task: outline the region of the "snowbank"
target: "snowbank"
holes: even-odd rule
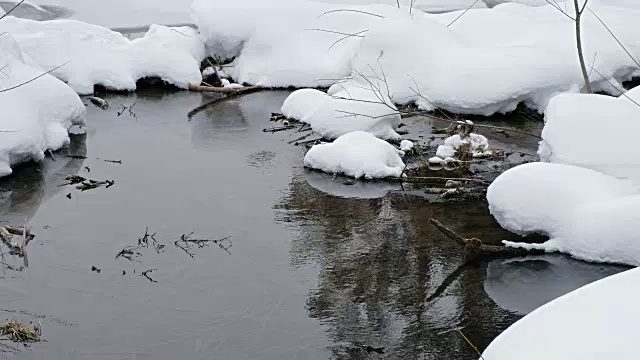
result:
[[[43,76],[27,84],[11,90],[7,90],[41,75],[42,70],[23,54],[14,40],[9,35],[0,37],[0,62],[3,74],[0,78],[0,89],[8,91],[0,91],[0,142],[0,177],[12,174],[11,165],[30,160],[41,161],[44,157],[44,151],[49,149],[56,150],[69,143],[68,129],[73,125],[84,124],[85,107],[76,93],[61,81],[50,75]]]
[[[543,138],[538,153],[542,161],[576,165],[596,170],[616,177],[629,178],[640,186],[640,160],[637,155],[637,146],[634,141],[619,139],[626,134],[635,134],[640,132],[640,106],[632,102],[628,97],[640,104],[640,88],[636,88],[617,98],[602,95],[568,94],[559,95],[551,100],[545,114],[546,123],[542,133]],[[615,143],[603,146],[596,144],[611,141]]]
[[[362,131],[355,131],[339,137],[332,143],[321,144],[313,146],[307,153],[304,159],[304,166],[330,173],[337,173],[358,178],[364,177],[368,179],[388,177],[400,177],[405,166],[400,157],[403,153],[385,141],[377,138],[370,133]]]
[[[167,82],[186,89],[188,82],[199,84],[202,78],[200,71],[200,62],[205,56],[205,50],[195,31],[188,27],[172,28],[156,25],[152,25],[144,37],[130,41],[120,34],[102,27],[71,20],[36,21],[7,17],[0,24],[0,32],[8,32],[14,37],[24,52],[36,61],[43,68],[48,70],[70,61],[68,64],[53,72],[53,75],[66,82],[75,90],[82,94],[88,94],[93,92],[94,85],[98,84],[114,90],[136,90],[136,80],[147,77],[158,77]]]
[[[256,3],[249,0],[215,4],[205,0],[197,0],[192,7],[192,13],[212,54],[225,58],[238,56],[229,74],[240,82],[279,87],[288,85],[314,87],[333,84],[347,76],[352,76],[357,84],[346,82],[342,84],[349,92],[357,85],[359,75],[364,74],[397,104],[417,103],[423,110],[438,107],[457,113],[489,115],[511,111],[521,102],[541,111],[551,97],[560,92],[578,92],[583,85],[575,48],[574,23],[552,6],[529,7],[518,4],[503,4],[492,9],[471,9],[452,26],[446,27],[459,13],[433,15],[416,11],[410,16],[407,9],[387,5],[339,6],[344,11],[326,12],[338,9],[335,5],[283,0]],[[627,79],[638,69],[607,31],[590,13],[583,14],[584,50],[586,59],[598,58],[597,71],[615,82]],[[640,57],[640,40],[631,24],[640,22],[640,13],[617,7],[600,5],[595,2],[592,8],[636,57]],[[596,89],[610,90],[610,86],[594,71],[590,77]],[[235,22],[236,13],[242,13],[245,21]]]
[[[551,239],[543,244],[531,244],[504,242],[506,246],[541,249],[550,252],[562,252],[587,261],[625,264],[635,266],[640,265],[640,241],[637,241],[638,225],[640,221],[640,194],[631,181],[618,179],[592,170],[568,165],[544,163],[532,163],[519,166],[505,172],[492,183],[487,192],[490,211],[503,228],[522,235],[534,232],[548,235]]]
[[[511,326],[492,342],[482,355],[484,359],[499,360],[579,359],[584,360],[609,359],[635,359],[637,355],[637,343],[635,330],[640,319],[640,307],[636,306],[640,294],[637,284],[640,280],[640,269],[634,269],[607,278],[583,287],[541,307]]]
[[[563,226],[573,215],[577,209],[584,206],[590,202],[601,202],[605,200],[635,193],[637,189],[628,181],[622,180],[591,170],[567,165],[544,163],[530,163],[515,167],[503,173],[490,185],[487,191],[487,197],[490,211],[503,228],[521,235],[537,232],[553,237],[558,235]]]
[[[371,92],[361,88],[355,88],[350,91],[343,90],[338,83],[328,90],[327,94],[314,89],[303,89],[293,92],[285,101],[281,109],[283,115],[310,124],[314,131],[325,138],[332,139],[356,131],[366,131],[382,139],[399,140],[401,136],[394,131],[401,122],[400,114],[391,107],[381,103]]]

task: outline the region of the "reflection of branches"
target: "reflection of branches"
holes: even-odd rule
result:
[[[117,115],[118,117],[122,115],[126,110],[128,110],[129,116],[135,118],[137,121],[137,116],[133,111],[134,106],[135,108],[136,102],[135,100],[131,105],[127,106],[126,106],[122,104],[119,106],[123,107],[117,113]]]
[[[213,243],[218,245],[219,247],[230,255],[231,254],[229,250],[233,245],[229,237],[224,238],[215,240],[205,239],[192,239],[191,236],[195,233],[193,232],[181,235],[180,239],[175,241],[174,245],[182,250],[186,253],[192,258],[196,257],[192,250],[194,248],[203,248]]]
[[[157,271],[157,269],[148,269],[150,270],[143,271],[141,274],[141,276],[143,276],[149,280],[149,281],[153,283],[157,283],[158,281],[150,277],[148,274],[152,272]]]

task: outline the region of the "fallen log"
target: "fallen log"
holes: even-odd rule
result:
[[[428,220],[433,226],[441,232],[448,238],[454,241],[463,247],[472,255],[489,256],[523,256],[528,255],[545,254],[544,250],[535,249],[513,248],[504,246],[486,245],[479,239],[473,238],[468,239],[461,236],[454,231],[448,228],[438,221],[432,218]]]
[[[260,90],[265,89],[261,86],[247,86],[239,88],[221,87],[205,86],[199,85],[195,85],[188,83],[188,90],[191,91],[205,92],[225,94],[234,94],[251,92]]]

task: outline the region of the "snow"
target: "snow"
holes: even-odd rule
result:
[[[11,166],[28,160],[41,161],[44,157],[44,152],[49,149],[56,150],[68,144],[70,140],[67,131],[71,126],[84,124],[85,107],[76,93],[69,87],[51,75],[45,75],[28,84],[0,93],[0,131],[0,163],[0,177],[12,174]],[[0,89],[6,90],[40,76],[43,72],[20,49],[10,35],[0,36],[0,63],[3,69],[3,75],[0,79]]]
[[[637,187],[628,180],[619,179],[588,169],[569,165],[545,163],[529,163],[506,171],[491,184],[487,192],[490,211],[503,228],[518,234],[541,233],[549,236],[550,240],[542,244],[529,244],[504,241],[506,246],[534,249],[540,249],[550,252],[561,252],[586,261],[624,264],[635,266],[640,265],[640,244],[637,240],[637,229],[632,225],[640,223],[640,194]]]
[[[402,140],[400,144],[400,150],[404,152],[408,152],[412,150],[414,148],[414,144],[412,141],[408,140]]]
[[[578,359],[584,360],[607,359],[635,359],[637,351],[637,344],[635,332],[640,315],[640,308],[636,305],[640,293],[636,285],[640,279],[640,269],[633,269],[585,286],[543,306],[514,324],[495,339],[482,354],[483,359],[500,360]]]
[[[362,131],[354,131],[338,138],[332,143],[314,145],[307,153],[304,159],[304,166],[330,173],[344,174],[358,179],[362,177],[368,179],[401,176],[405,166],[400,156],[405,154],[385,141],[377,138],[370,133]]]
[[[215,74],[215,69],[212,67],[206,67],[202,72],[202,76],[205,77],[207,77],[211,75]]]
[[[588,169],[568,165],[544,163],[528,163],[508,170],[499,176],[489,187],[487,191],[490,212],[502,227],[515,233],[522,235],[538,232],[552,237],[556,236],[563,230],[563,226],[573,215],[575,211],[591,202],[597,203],[613,198],[635,193],[637,189],[628,181],[619,179]]]
[[[48,70],[69,62],[69,63],[51,73],[67,83],[80,94],[92,94],[95,85],[100,84],[110,89],[135,91],[137,80],[147,77],[158,77],[181,88],[187,88],[188,82],[200,84],[202,77],[200,71],[200,62],[205,56],[204,47],[194,30],[188,27],[170,28],[158,25],[152,25],[143,38],[129,40],[120,34],[102,27],[71,20],[36,21],[7,17],[0,24],[0,32],[8,32],[14,37],[24,52],[36,61],[44,69]]]
[[[293,92],[285,101],[281,109],[283,115],[311,125],[312,129],[321,136],[328,139],[333,139],[354,131],[367,131],[382,139],[399,140],[401,136],[394,131],[400,123],[400,114],[392,108],[378,102],[377,98],[370,92],[365,89],[355,88],[349,91],[343,90],[339,84],[330,88],[327,94],[315,89],[303,89]]]
[[[255,2],[247,0],[214,5],[206,0],[197,0],[192,7],[192,13],[211,54],[224,58],[238,57],[228,72],[237,82],[277,87],[295,86],[317,87],[331,85],[348,76],[354,78],[341,84],[349,91],[362,80],[357,78],[362,73],[397,104],[417,103],[422,109],[432,109],[436,106],[455,113],[489,115],[514,110],[521,101],[541,112],[550,98],[560,92],[579,92],[583,84],[575,49],[574,24],[551,5],[532,7],[512,3],[499,5],[492,9],[471,9],[452,26],[447,27],[459,13],[428,14],[416,10],[411,16],[406,9],[386,5],[340,6],[353,11],[325,12],[336,9],[336,5],[299,1],[293,2],[283,1]],[[583,15],[585,58],[592,59],[597,52],[597,69],[605,78],[618,82],[630,78],[638,69],[607,31],[589,11]],[[590,6],[607,24],[632,54],[640,55],[640,41],[631,25],[640,21],[640,13],[595,2]],[[605,80],[593,71],[591,78],[595,88],[610,89]],[[237,22],[233,14],[243,12],[245,21]],[[410,34],[429,34],[429,36],[414,36]],[[384,17],[364,14],[363,11]]]
[[[171,25],[176,24],[185,24],[191,22],[188,9],[193,0],[117,0],[103,1],[71,0],[32,0],[32,2],[41,5],[52,5],[69,9],[71,18],[77,20],[111,28],[133,28],[155,24]]]
[[[470,146],[469,150],[473,157],[480,157],[485,156],[491,153],[488,149],[489,146],[487,138],[482,135],[472,133],[467,137],[463,138],[458,134],[448,137],[443,144],[438,147],[436,152],[436,156],[443,159],[449,158],[453,158],[459,148],[464,144],[469,144]]]
[[[555,97],[550,102],[545,114],[546,123],[542,133],[543,140],[538,152],[542,161],[576,165],[596,170],[613,176],[631,179],[640,186],[640,160],[637,155],[637,147],[634,141],[625,141],[619,137],[623,134],[634,134],[640,132],[640,124],[637,120],[640,116],[640,106],[632,102],[627,97],[640,104],[640,88],[635,88],[619,98],[600,95],[574,94],[565,94]],[[609,146],[596,145],[604,141],[614,141]]]

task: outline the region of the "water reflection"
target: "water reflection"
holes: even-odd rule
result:
[[[397,358],[402,359],[436,359],[473,358],[473,351],[456,332],[447,332],[462,326],[479,346],[484,346],[505,327],[519,317],[503,310],[486,297],[482,284],[486,263],[473,264],[458,274],[440,294],[433,296],[434,292],[464,261],[461,250],[435,233],[428,223],[428,217],[442,216],[443,209],[420,199],[408,199],[400,193],[392,193],[382,198],[358,199],[329,196],[309,185],[307,175],[292,180],[290,193],[279,206],[279,220],[291,223],[300,229],[299,237],[291,243],[292,265],[314,264],[320,268],[317,287],[309,292],[307,303],[308,315],[324,324],[333,342],[330,348],[335,359]],[[367,346],[385,348],[385,355],[367,350]],[[465,215],[470,219],[487,215],[472,212]]]
[[[566,256],[558,255],[545,255],[511,259],[501,259],[490,262],[487,271],[487,277],[484,283],[487,294],[501,307],[520,314],[526,314],[546,303],[565,294],[585,285],[628,269],[627,267],[588,263],[576,260]]]
[[[54,154],[55,161],[47,157],[44,161],[38,164],[28,163],[16,166],[12,175],[8,177],[0,179],[0,216],[4,221],[16,225],[24,224],[25,218],[30,219],[34,216],[42,203],[64,189],[58,185],[64,183],[65,176],[79,174],[85,159],[64,157],[67,153],[86,157],[86,135],[72,135],[70,146]]]
[[[329,195],[345,198],[350,198],[371,199],[384,197],[388,192],[401,189],[400,184],[396,183],[365,181],[357,181],[344,177],[334,178],[330,175],[316,171],[305,171],[304,175],[307,182],[310,186],[320,191]]]

